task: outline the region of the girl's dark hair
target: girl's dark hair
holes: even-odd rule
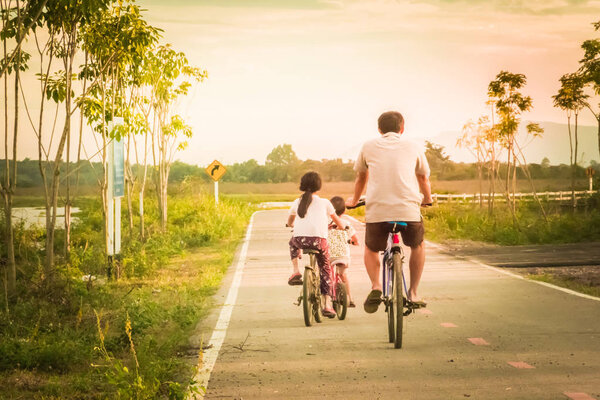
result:
[[[341,216],[346,210],[345,202],[343,198],[339,196],[335,196],[330,199],[330,201],[334,207],[335,211],[338,216]]]
[[[297,213],[300,218],[304,218],[307,212],[309,206],[312,201],[312,194],[316,192],[321,189],[321,178],[317,172],[312,171],[308,172],[302,176],[300,184],[300,190],[304,192],[301,197]]]

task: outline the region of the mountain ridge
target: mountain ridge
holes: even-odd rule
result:
[[[544,130],[543,136],[529,141],[525,136],[525,127],[529,121],[522,121],[519,136],[519,143],[530,143],[523,149],[527,162],[534,163],[540,163],[546,156],[552,165],[563,164],[569,164],[569,140],[567,124],[545,121],[537,121]],[[598,148],[598,126],[580,125],[578,129],[578,165],[587,166],[593,161],[600,162],[600,156]],[[457,147],[456,143],[461,135],[461,131],[445,131],[428,140],[438,145],[444,146],[451,159],[457,162],[473,162],[477,160],[467,149]]]

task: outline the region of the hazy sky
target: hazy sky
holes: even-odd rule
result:
[[[273,146],[289,142],[301,158],[354,158],[362,142],[377,135],[376,120],[381,112],[393,109],[405,114],[407,134],[422,138],[434,138],[443,132],[459,130],[466,121],[484,114],[488,82],[502,69],[527,74],[528,82],[524,92],[533,97],[534,110],[524,118],[539,121],[565,122],[563,113],[552,107],[552,96],[557,92],[559,76],[577,69],[582,53],[580,45],[583,40],[597,36],[590,23],[600,19],[600,1],[572,0],[415,0],[411,1],[341,0],[266,0],[256,1],[228,0],[139,0],[150,22],[163,29],[164,41],[185,52],[193,64],[208,70],[209,79],[196,87],[181,105],[181,112],[195,131],[190,147],[177,158],[195,164],[208,164],[215,158],[228,163],[254,158],[262,163]],[[582,123],[594,124],[593,118],[585,112]]]

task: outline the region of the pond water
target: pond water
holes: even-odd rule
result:
[[[15,225],[23,223],[26,228],[35,227],[33,226],[45,227],[45,221],[46,215],[45,208],[39,207],[15,207],[12,212],[13,220],[13,224]],[[59,229],[64,229],[64,207],[60,207],[57,209],[56,228]],[[71,209],[72,219],[73,224],[79,220],[73,215],[79,213],[80,209],[76,207],[72,207]]]

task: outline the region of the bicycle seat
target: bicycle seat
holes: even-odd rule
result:
[[[304,249],[302,250],[303,254],[312,254],[316,255],[320,253],[318,250],[310,249]]]
[[[402,221],[388,221],[387,223],[391,225],[392,227],[392,231],[393,233],[397,233],[401,231],[407,227],[408,225],[406,222]]]

